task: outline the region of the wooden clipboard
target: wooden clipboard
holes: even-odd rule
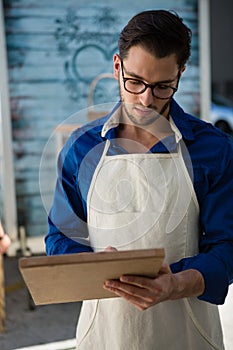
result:
[[[22,275],[36,305],[72,302],[82,301],[83,300],[116,297],[116,295],[103,289],[104,281],[108,279],[117,279],[124,274],[131,274],[152,277],[156,276],[164,260],[164,249],[145,249],[139,250],[108,252],[85,253],[49,256],[39,256],[19,259],[19,268]]]

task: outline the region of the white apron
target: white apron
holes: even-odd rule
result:
[[[87,198],[89,231],[91,244],[95,251],[102,250],[108,246],[113,246],[120,250],[165,247],[166,262],[170,264],[188,256],[192,256],[198,253],[198,237],[200,233],[198,225],[199,208],[193,186],[182,156],[180,146],[181,134],[171,120],[171,125],[175,133],[178,144],[178,152],[174,154],[127,154],[112,156],[106,156],[110,141],[106,141],[106,146],[101,159],[95,171]],[[120,297],[100,300],[84,301],[77,328],[77,349],[83,350],[197,350],[224,349],[222,333],[217,306],[192,298],[163,302],[144,311],[140,311]]]

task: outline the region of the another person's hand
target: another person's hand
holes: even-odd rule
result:
[[[5,235],[4,231],[0,223],[0,254],[2,254],[6,252],[9,247],[11,243],[10,237],[6,234]]]

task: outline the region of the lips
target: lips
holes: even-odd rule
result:
[[[147,107],[147,109],[139,107],[134,107],[134,111],[139,115],[143,117],[146,117],[151,116],[157,113],[155,112],[157,111],[150,109],[152,108],[148,109]]]

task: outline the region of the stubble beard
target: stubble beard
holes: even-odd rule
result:
[[[119,93],[121,98],[123,111],[125,112],[125,114],[132,124],[138,126],[149,126],[156,122],[160,117],[164,117],[162,114],[165,112],[170,105],[171,101],[170,100],[165,103],[159,112],[153,107],[149,107],[145,108],[145,107],[139,104],[126,103],[124,100],[123,95],[121,91],[121,87],[119,85]],[[146,111],[150,112],[148,116],[144,117],[137,117],[137,113],[135,110],[135,115],[133,112],[137,107],[137,106],[146,110]]]

